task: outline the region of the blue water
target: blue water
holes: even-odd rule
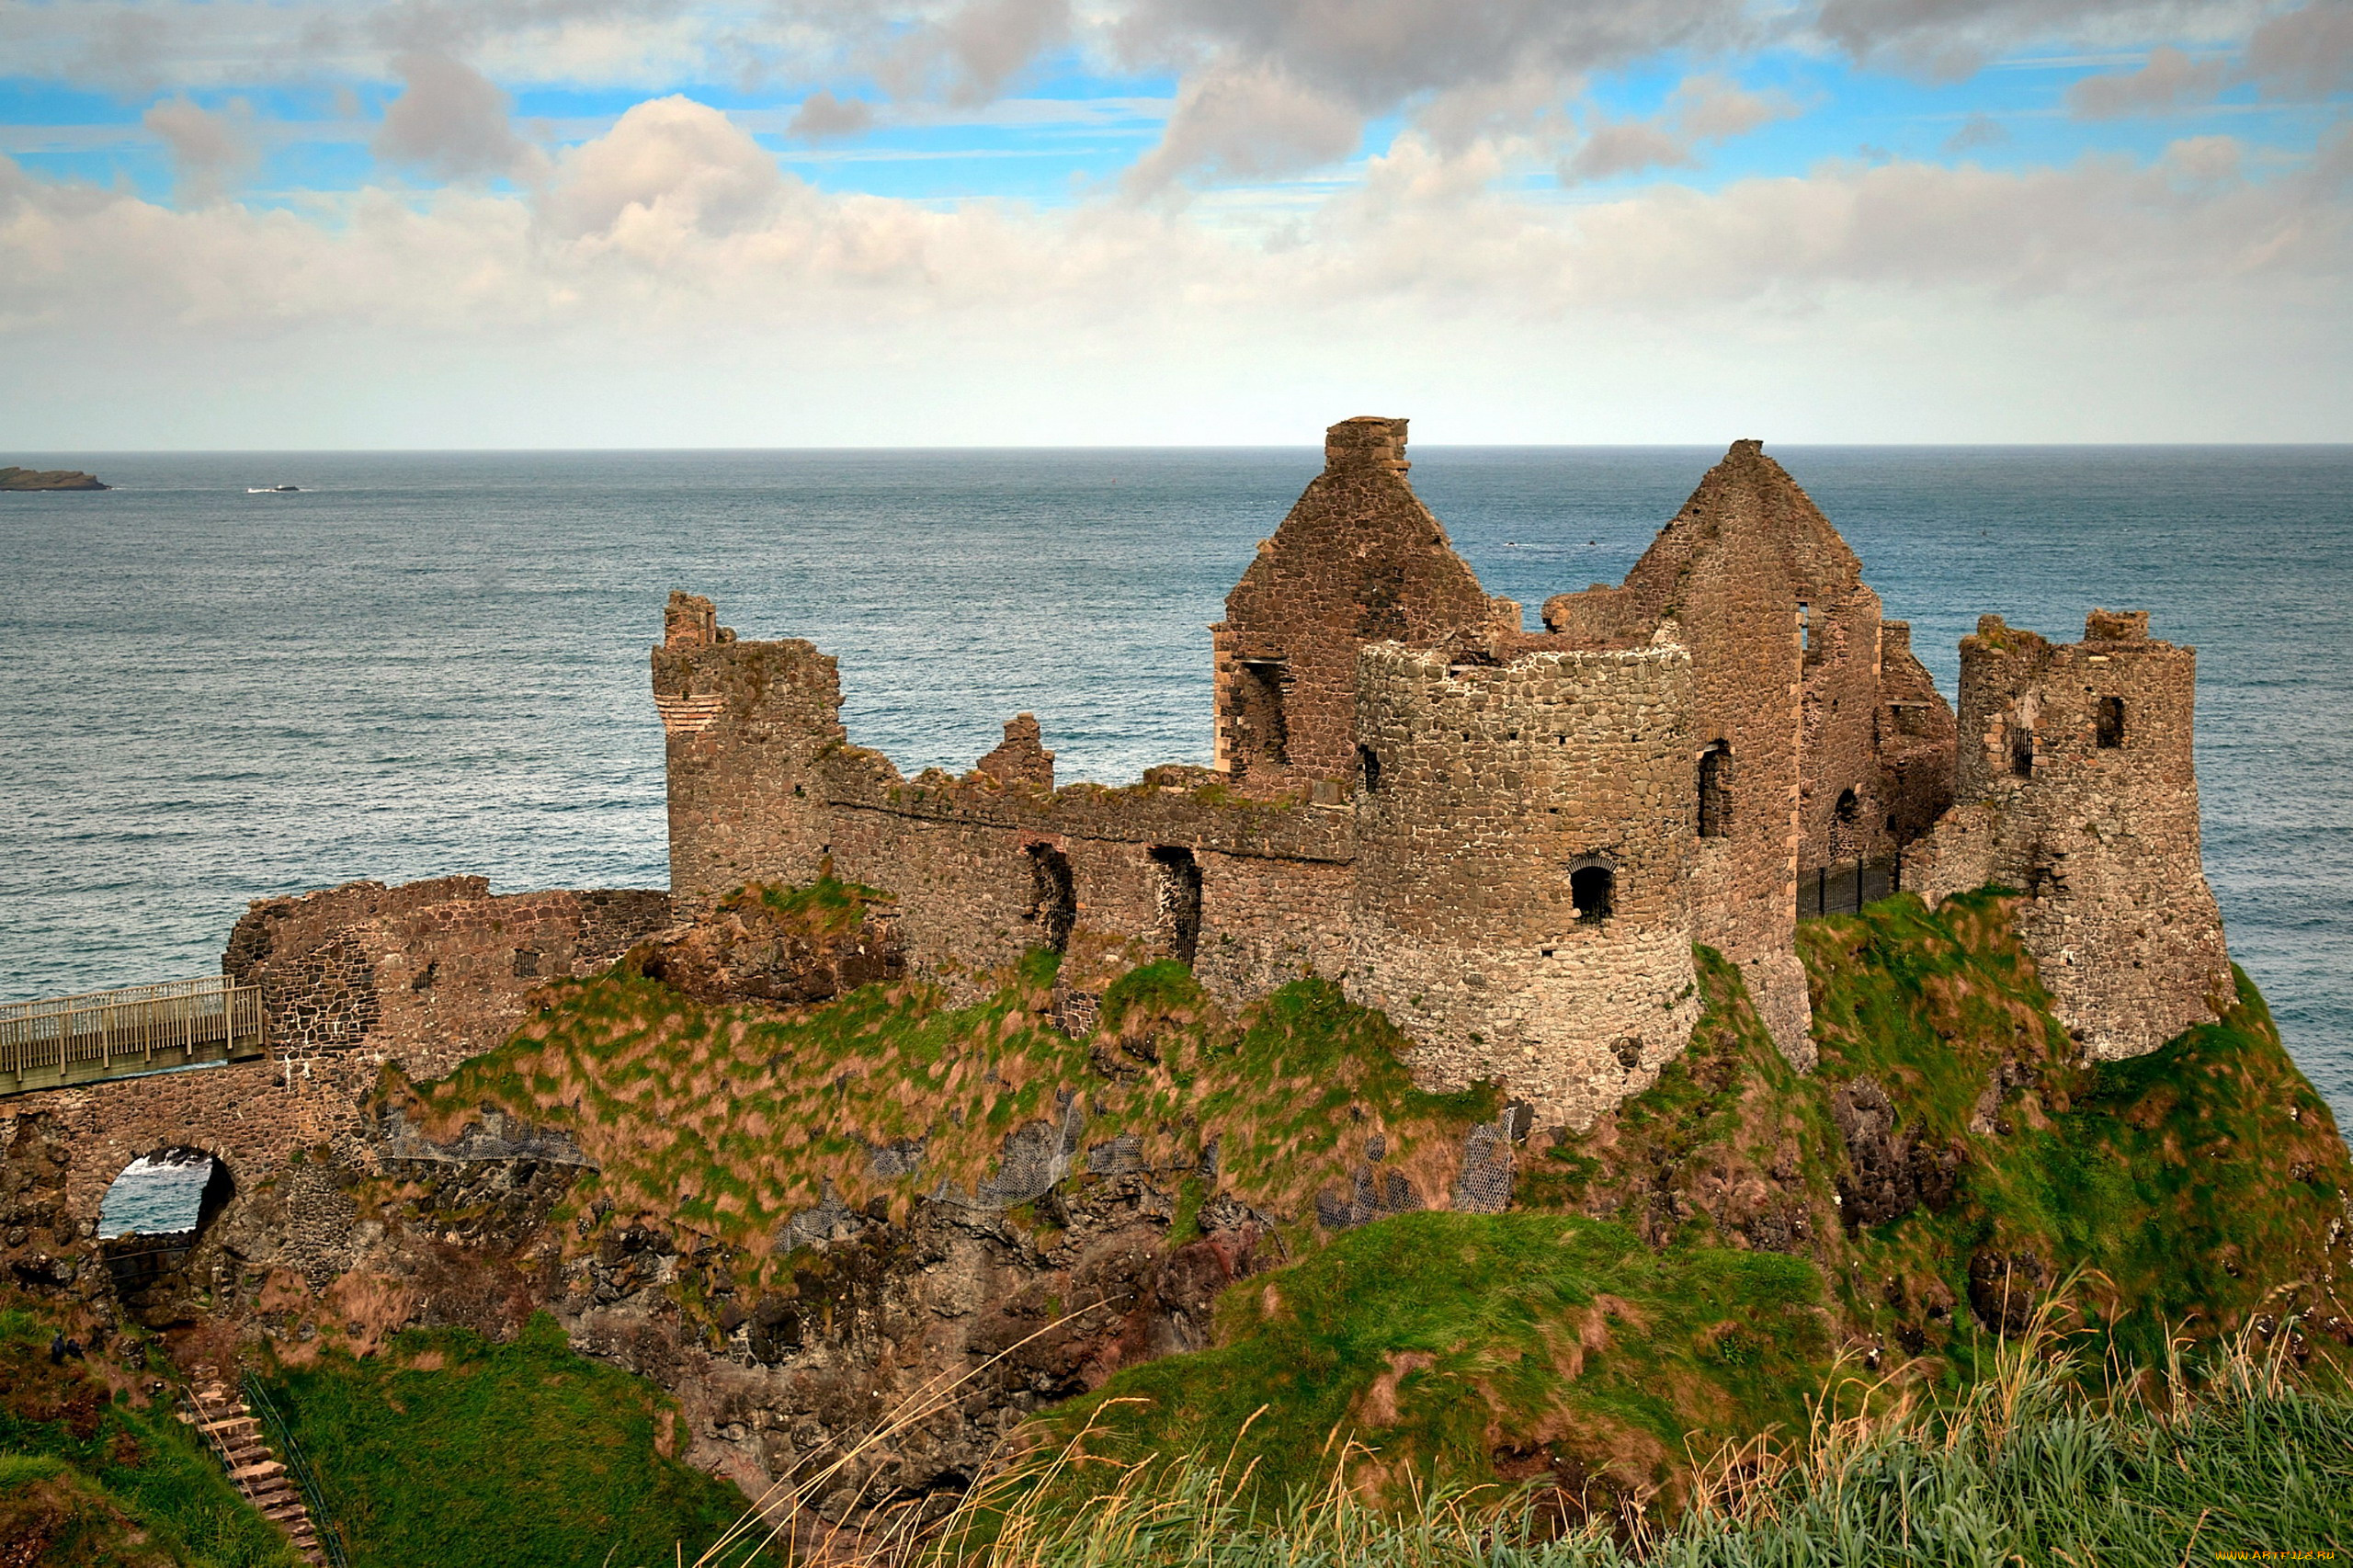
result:
[[[209,971],[245,900],[350,880],[481,871],[498,888],[664,883],[661,733],[647,694],[645,657],[671,587],[708,593],[745,637],[805,635],[841,659],[850,731],[905,768],[969,766],[1016,710],[1038,712],[1063,778],[1131,779],[1148,763],[1209,759],[1208,624],[1228,588],[1321,460],[1302,449],[1236,450],[582,454],[5,455],[6,460],[95,469],[120,488],[102,494],[0,495],[0,549],[12,591],[0,606],[1,996],[29,996]],[[2261,983],[2301,1063],[2353,1123],[2353,449],[1772,449],[1831,515],[1949,697],[1960,638],[1984,611],[2070,640],[2092,604],[2152,609],[2154,634],[2200,647],[2200,740],[2208,862],[2236,957]],[[1491,590],[1536,608],[1550,593],[1620,578],[1720,449],[1417,449],[1413,479]],[[282,482],[304,494],[246,495]]]
[[[213,1168],[211,1159],[201,1157],[143,1156],[134,1160],[118,1175],[102,1199],[99,1234],[102,1239],[131,1233],[152,1234],[194,1230],[201,1215],[201,1198]]]

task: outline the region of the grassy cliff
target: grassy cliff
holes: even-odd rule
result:
[[[1051,1018],[1055,955],[1039,949],[989,997],[961,1007],[921,982],[869,986],[821,1006],[785,1009],[701,1005],[623,966],[605,977],[551,986],[545,1010],[506,1044],[429,1085],[391,1080],[385,1094],[429,1134],[448,1135],[489,1106],[573,1133],[601,1171],[574,1199],[619,1223],[633,1217],[685,1228],[746,1253],[756,1272],[781,1277],[774,1249],[780,1222],[835,1196],[857,1210],[880,1200],[903,1220],[918,1198],[943,1191],[973,1199],[1020,1129],[1080,1123],[1086,1147],[1119,1145],[1123,1165],[1158,1174],[1197,1205],[1207,1155],[1225,1186],[1267,1212],[1286,1217],[1293,1240],[1313,1242],[1314,1193],[1345,1179],[1369,1137],[1384,1140],[1387,1169],[1404,1175],[1426,1198],[1445,1193],[1459,1167],[1464,1130],[1496,1114],[1492,1091],[1437,1096],[1415,1089],[1401,1061],[1404,1042],[1383,1016],[1350,1006],[1328,980],[1296,981],[1235,1014],[1206,996],[1185,966],[1165,960],[1129,971],[1102,994],[1100,1021],[1088,1039],[1072,1039]],[[795,903],[814,933],[843,917],[844,884],[830,884],[831,896]]]
[[[1036,952],[989,997],[966,1006],[908,981],[795,1009],[705,1006],[630,970],[551,988],[545,1010],[506,1045],[437,1084],[388,1083],[385,1095],[437,1137],[492,1105],[572,1133],[601,1167],[559,1214],[568,1235],[637,1216],[718,1240],[776,1290],[810,1288],[781,1251],[780,1222],[828,1197],[904,1218],[923,1196],[975,1194],[1024,1127],[1082,1125],[1086,1148],[1114,1145],[1176,1195],[1172,1245],[1213,1189],[1275,1219],[1291,1262],[1225,1291],[1210,1349],[1130,1367],[1034,1430],[1113,1457],[1216,1450],[1278,1492],[1304,1483],[1353,1442],[1371,1451],[1356,1479],[1393,1500],[1417,1485],[1541,1483],[1600,1513],[1683,1498],[1721,1444],[1804,1432],[1824,1387],[1849,1379],[1965,1394],[2059,1292],[2054,1342],[2125,1377],[2165,1369],[2177,1343],[2235,1336],[2291,1364],[2341,1357],[2352,1340],[2346,1148],[2245,979],[2222,1018],[2129,1063],[2082,1062],[2010,928],[2013,896],[1990,889],[1928,909],[1909,894],[1801,928],[1821,1065],[1800,1075],[1775,1051],[1731,966],[1700,950],[1704,1013],[1688,1051],[1648,1090],[1580,1133],[1540,1133],[1518,1150],[1510,1213],[1403,1212],[1338,1233],[1318,1224],[1316,1196],[1359,1190],[1369,1168],[1405,1177],[1420,1205],[1444,1210],[1470,1128],[1496,1115],[1493,1094],[1428,1095],[1412,1085],[1393,1028],[1313,978],[1229,1012],[1168,962],[1132,971],[1105,994],[1100,1023],[1078,1040],[1055,1026],[1052,955]],[[776,903],[835,924],[857,916],[857,890]],[[1043,1235],[1056,1223],[1044,1199],[1007,1217]],[[1065,1188],[1091,1181],[1082,1150]]]
[[[288,1539],[245,1503],[214,1457],[174,1415],[170,1401],[136,1397],[126,1384],[141,1381],[102,1356],[52,1366],[46,1354],[54,1324],[23,1309],[0,1310],[0,1562],[23,1568],[118,1564],[124,1568],[300,1568]]]
[[[1236,1453],[1287,1485],[1334,1442],[1353,1437],[1456,1483],[1521,1481],[1536,1471],[1623,1497],[1679,1491],[1696,1456],[1755,1432],[1801,1433],[1824,1385],[1866,1372],[1961,1389],[1989,1372],[1997,1350],[2068,1279],[2058,1337],[2094,1361],[2161,1369],[2175,1342],[2244,1333],[2295,1360],[2346,1353],[2348,1160],[2325,1106],[2287,1056],[2250,982],[2223,1018],[2126,1063],[2081,1062],[2009,927],[2010,898],[1990,890],[1928,911],[1909,895],[1802,928],[1822,1063],[1812,1075],[1792,1073],[1761,1028],[1731,966],[1700,953],[1706,1011],[1686,1056],[1593,1129],[1523,1153],[1518,1213],[1389,1219],[1283,1272],[1228,1292],[1217,1350],[1123,1371],[1092,1402],[1054,1417],[1058,1436],[1093,1421],[1111,1452],[1179,1444],[1188,1432],[1229,1432],[1260,1413]]]
[[[337,1356],[284,1370],[271,1382],[272,1400],[290,1414],[296,1440],[312,1459],[354,1568],[568,1568],[604,1561],[612,1568],[647,1568],[697,1558],[744,1509],[738,1491],[676,1460],[675,1412],[650,1383],[572,1352],[561,1329],[542,1313],[510,1345],[492,1345],[463,1330],[410,1331],[364,1360]],[[710,1559],[711,1568],[745,1560],[741,1551]]]

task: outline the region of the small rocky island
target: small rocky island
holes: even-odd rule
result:
[[[37,471],[16,466],[0,466],[0,491],[101,491],[112,488],[92,474],[78,471]]]

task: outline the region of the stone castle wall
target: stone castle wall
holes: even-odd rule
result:
[[[1427,646],[1459,632],[1518,631],[1521,608],[1511,601],[1489,597],[1405,479],[1405,419],[1357,418],[1332,426],[1326,437],[1326,469],[1310,485],[1228,597],[1225,619],[1212,629],[1217,767],[1258,791],[1296,782],[1326,784],[1324,798],[1336,803],[1354,778],[1358,651],[1368,643],[1390,641]]]
[[[593,973],[608,966],[639,938],[669,924],[667,894],[634,890],[493,895],[481,877],[449,877],[392,887],[365,881],[298,897],[257,900],[233,930],[222,960],[225,975],[262,988],[269,1031],[267,1054],[258,1060],[26,1093],[0,1100],[0,1150],[9,1147],[21,1123],[40,1119],[63,1135],[74,1153],[64,1193],[69,1213],[94,1224],[107,1187],[131,1159],[176,1147],[203,1150],[224,1164],[241,1192],[303,1150],[330,1147],[351,1158],[362,1105],[388,1062],[429,1078],[500,1042],[529,1015],[530,994],[551,979]]]
[[[466,1057],[495,1047],[525,1015],[528,994],[551,979],[593,973],[608,966],[637,939],[670,923],[667,894],[641,890],[561,891],[492,896],[484,878],[460,876],[392,886],[363,881],[297,897],[256,901],[233,930],[223,960],[223,973],[262,989],[272,1052],[288,1072],[306,1072],[323,1057],[360,1049],[379,1062],[399,1059],[420,1076],[438,1076]]]
[[[1927,896],[1999,880],[2033,894],[2019,924],[2063,1011],[2095,1056],[2141,1052],[2204,1017],[2229,978],[2219,922],[2200,869],[2191,735],[2194,653],[2146,639],[2144,618],[2095,614],[2083,643],[2060,649],[1990,619],[1963,647],[1962,713],[1957,722],[1826,517],[1756,441],[1734,443],[1625,579],[1548,601],[1541,636],[1519,631],[1518,607],[1485,595],[1406,482],[1404,420],[1354,419],[1328,432],[1325,466],[1237,585],[1214,633],[1219,769],[1161,767],[1130,788],[1056,784],[1053,755],[1027,714],[967,774],[908,777],[846,734],[836,664],[806,641],[741,642],[703,598],[673,594],[651,670],[668,755],[671,891],[491,895],[481,878],[350,886],[256,903],[232,935],[223,970],[264,988],[274,1045],[265,1062],[17,1097],[6,1113],[52,1112],[120,1158],[180,1142],[263,1167],[338,1135],[384,1062],[432,1077],[501,1040],[547,980],[598,970],[640,937],[750,881],[803,882],[828,872],[888,891],[914,967],[968,994],[1033,947],[1061,949],[1064,987],[1084,993],[1135,962],[1172,955],[1235,1002],[1310,971],[1335,976],[1408,1032],[1426,1083],[1496,1079],[1549,1121],[1579,1125],[1650,1083],[1686,1044],[1694,1012],[1691,944],[1711,945],[1741,967],[1762,1016],[1793,1063],[1812,1065],[1804,979],[1794,947],[1798,878],[1814,868],[1902,853],[1904,884]],[[1607,873],[1607,910],[1582,907],[1580,887]]]
[[[1362,653],[1358,734],[1370,780],[1361,796],[1354,880],[1357,957],[1346,983],[1355,1000],[1384,1009],[1416,1039],[1416,1076],[1449,1088],[1488,1079],[1535,1106],[1540,1121],[1580,1127],[1649,1083],[1687,1046],[1697,1012],[1688,865],[1693,846],[1688,653],[1675,646],[1609,652],[1519,648],[1495,663],[1455,664],[1449,653],[1380,643]]]
[[[1694,937],[1740,965],[1762,1016],[1786,1056],[1803,1068],[1813,1061],[1804,977],[1793,951],[1799,881],[1820,868],[1883,861],[1931,825],[1952,800],[1952,713],[1910,649],[1908,624],[1881,620],[1880,599],[1861,580],[1859,562],[1804,491],[1753,441],[1735,442],[1620,585],[1554,597],[1542,608],[1549,631],[1586,644],[1666,638],[1691,651],[1694,765],[1713,771],[1719,805],[1700,814],[1691,868]]]
[[[963,986],[1042,945],[1063,948],[1067,983],[1085,988],[1137,961],[1184,952],[1212,991],[1238,999],[1316,968],[1336,971],[1348,956],[1346,868],[1355,850],[1349,813],[1278,792],[1270,798],[1235,795],[1223,777],[1198,769],[1155,769],[1144,783],[1118,790],[1086,783],[1054,789],[1051,760],[1027,714],[1008,723],[1006,741],[961,778],[937,771],[908,780],[883,756],[844,739],[834,661],[805,642],[723,641],[702,601],[681,595],[671,624],[689,629],[654,653],[656,692],[666,714],[692,711],[694,729],[671,728],[674,892],[683,910],[702,907],[748,881],[805,881],[823,871],[892,892],[901,900],[900,935],[919,971]],[[1070,906],[1057,913],[1055,887],[1065,888]],[[693,641],[708,622],[711,642]]]
[[[1500,1076],[1557,1121],[1584,1122],[1680,1051],[1692,1021],[1691,931],[1683,878],[1694,798],[1689,737],[1683,726],[1690,661],[1680,647],[1563,652],[1545,639],[1497,632],[1449,653],[1362,644],[1347,751],[1358,776],[1337,805],[1289,788],[1260,796],[1200,769],[1158,768],[1132,788],[1052,784],[1051,759],[1026,714],[1007,725],[1007,740],[967,774],[904,778],[882,756],[843,740],[832,661],[806,643],[720,639],[715,616],[689,599],[670,619],[690,631],[654,652],[654,680],[666,714],[695,703],[696,730],[671,741],[686,777],[672,803],[680,908],[703,908],[744,882],[833,874],[892,894],[901,937],[917,971],[971,994],[1030,948],[1060,947],[1065,986],[1089,990],[1137,961],[1183,957],[1214,994],[1240,1002],[1310,971],[1346,976],[1368,998],[1393,995],[1432,1082]],[[1569,910],[1571,874],[1588,859],[1619,878],[1613,914],[1582,923]],[[736,791],[723,812],[704,815],[711,789]]]
[[[1930,899],[1992,881],[2029,892],[2018,926],[2063,1019],[2092,1056],[2108,1061],[2152,1051],[2185,1028],[2212,1019],[2233,991],[2219,912],[2203,874],[2194,756],[2195,651],[2148,638],[2146,615],[2093,611],[2083,642],[2059,646],[1989,615],[1962,644],[1958,780],[1961,803],[1904,857],[1904,882]]]
[[[2063,776],[2082,800],[2007,811],[1999,831],[1949,807],[1986,792],[1959,723],[1822,511],[1756,441],[1735,442],[1621,583],[1548,600],[1542,637],[1520,632],[1516,605],[1486,596],[1407,483],[1404,420],[1363,418],[1330,428],[1324,466],[1235,586],[1213,637],[1218,769],[1156,768],[1131,789],[1054,785],[1052,755],[1026,714],[969,774],[907,778],[844,733],[835,663],[805,642],[740,642],[704,599],[674,595],[653,674],[669,743],[674,893],[692,909],[748,881],[802,881],[826,869],[892,892],[916,968],[969,985],[1040,943],[1063,949],[1068,983],[1083,987],[1142,957],[1185,957],[1220,995],[1243,998],[1310,969],[1336,974],[1396,1017],[1434,1083],[1494,1074],[1563,1118],[1582,1120],[1650,1080],[1687,1039],[1691,943],[1711,946],[1740,966],[1764,1020],[1792,1063],[1812,1066],[1809,1006],[1794,940],[1801,878],[1866,863],[1880,867],[1937,828],[1904,866],[1962,865],[1976,831],[1984,863],[2054,858],[2062,816],[2151,847],[2146,860],[2069,846],[2071,881],[2042,872],[2052,963],[2109,978],[2059,979],[2099,1051],[2135,1050],[2221,962],[2197,854],[2187,756],[2054,769],[2025,800],[2057,802]],[[1555,932],[1576,870],[1586,862],[1629,877],[1618,914]],[[2176,926],[2202,955],[2158,1006],[2117,975],[2148,971]],[[2143,914],[2160,884],[2192,890],[2177,917]],[[2179,693],[2131,698],[2153,716],[2188,702],[2186,665]]]

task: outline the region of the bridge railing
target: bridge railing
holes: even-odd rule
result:
[[[216,975],[44,1000],[0,1004],[0,1094],[260,1054],[266,1046],[267,1024],[260,990]]]

